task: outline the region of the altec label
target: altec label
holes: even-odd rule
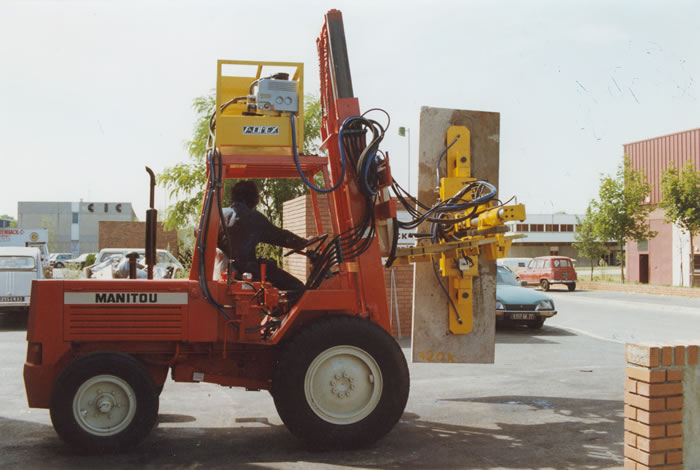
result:
[[[125,292],[64,292],[64,304],[75,305],[125,304],[134,305],[184,305],[188,303],[188,293],[184,293],[145,292],[147,293]]]
[[[279,126],[243,126],[243,135],[279,135]]]

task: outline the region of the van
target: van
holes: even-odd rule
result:
[[[44,278],[40,250],[34,247],[0,247],[0,311],[16,311],[27,312],[29,308],[32,280]]]
[[[577,274],[574,268],[574,260],[570,258],[561,256],[542,256],[531,260],[527,268],[519,273],[522,284],[539,284],[543,291],[549,291],[551,284],[565,284],[569,291],[574,291],[576,287]]]

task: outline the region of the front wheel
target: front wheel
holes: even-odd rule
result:
[[[548,280],[547,279],[543,279],[540,281],[540,285],[543,291],[549,291],[550,287],[550,284]]]
[[[115,351],[104,351],[89,354],[78,359],[69,365],[55,383],[51,397],[50,412],[52,422],[57,433],[66,443],[84,452],[95,453],[113,452],[133,447],[147,435],[155,424],[158,411],[158,397],[153,379],[141,363],[132,357]]]
[[[395,340],[378,325],[359,317],[333,316],[305,325],[293,339],[285,345],[272,385],[272,392],[278,413],[289,430],[309,447],[322,448],[353,448],[372,443],[390,431],[403,413],[409,393],[409,375],[405,357]]]
[[[576,288],[576,283],[574,282],[567,284],[567,287],[569,291],[574,291]]]
[[[527,327],[531,329],[540,329],[544,326],[545,318],[538,318],[540,319],[533,320],[528,323],[527,322]]]

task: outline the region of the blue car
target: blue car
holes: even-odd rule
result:
[[[557,314],[552,299],[543,293],[530,289],[522,287],[513,275],[511,271],[502,266],[498,266],[496,294],[496,324],[523,324],[536,330],[542,327],[546,319]]]

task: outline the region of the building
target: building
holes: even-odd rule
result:
[[[32,228],[41,227],[49,230],[49,249],[53,252],[69,252],[76,256],[82,253],[97,252],[99,247],[99,221],[137,221],[131,203],[115,202],[63,202],[19,201],[18,206],[18,228]]]
[[[145,249],[145,244],[146,222],[106,221],[99,221],[99,242],[98,251],[104,248],[124,248]],[[156,248],[168,250],[173,256],[178,257],[178,235],[176,230],[165,231],[161,222],[156,223]]]
[[[9,228],[12,224],[14,222],[12,219],[0,218],[0,228]]]
[[[524,222],[507,222],[511,232],[524,236],[524,238],[515,239],[507,257],[516,258],[532,258],[540,256],[557,255],[569,257],[576,260],[576,266],[590,266],[591,260],[579,257],[577,250],[572,244],[576,242],[575,235],[578,225],[578,219],[583,219],[583,215],[558,213],[554,214],[530,214]],[[606,243],[609,253],[604,257],[604,261],[609,264],[616,264],[619,258],[615,243]]]
[[[682,286],[690,285],[690,272],[695,270],[694,285],[700,284],[700,273],[694,269],[700,269],[700,236],[694,239],[693,267],[691,265],[690,236],[676,225],[666,222],[663,210],[657,207],[649,216],[650,228],[659,233],[654,239],[638,242],[627,242],[626,250],[627,279],[632,282]],[[678,169],[683,168],[689,159],[694,164],[696,169],[700,169],[700,128],[624,144],[624,154],[629,157],[633,168],[644,171],[651,186],[652,190],[647,203],[655,205],[662,201],[661,181],[664,171],[672,164]]]

